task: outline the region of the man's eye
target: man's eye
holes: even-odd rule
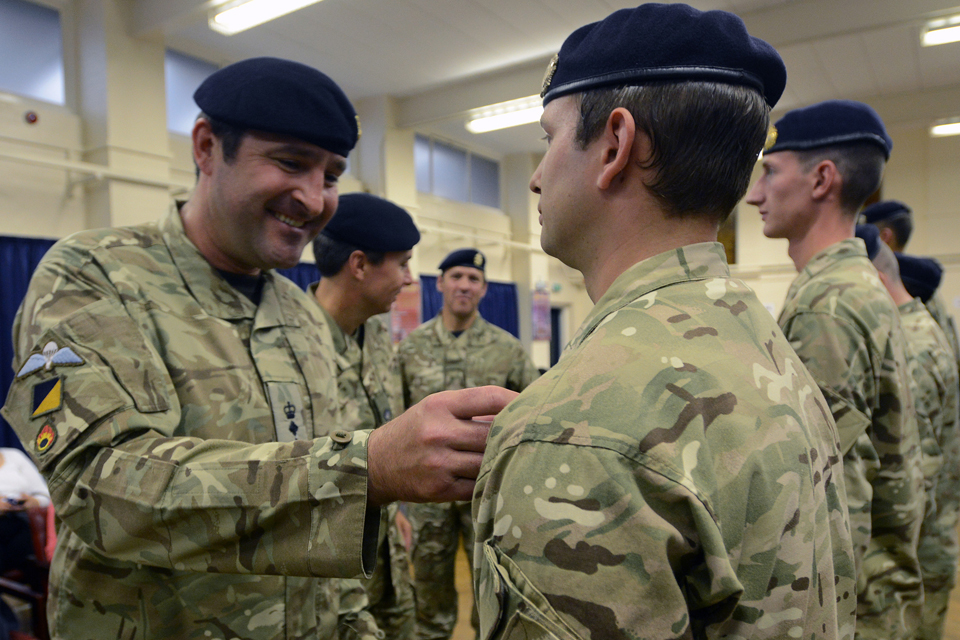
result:
[[[301,161],[289,159],[281,158],[277,159],[277,163],[284,169],[288,171],[294,172],[302,170],[302,165]]]

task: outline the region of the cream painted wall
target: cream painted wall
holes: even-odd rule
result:
[[[58,237],[102,223],[128,223],[158,217],[174,195],[186,197],[195,179],[188,138],[157,131],[163,112],[158,43],[131,41],[114,32],[97,51],[99,68],[68,61],[67,76],[81,86],[69,90],[75,108],[64,108],[0,93],[0,234]],[[535,153],[500,158],[503,211],[444,200],[416,192],[413,157],[414,130],[395,126],[397,106],[392,98],[384,97],[357,102],[365,135],[351,159],[351,173],[342,179],[340,192],[369,191],[389,198],[408,208],[424,231],[412,265],[414,273],[436,273],[436,265],[452,248],[474,246],[488,254],[488,278],[519,283],[522,310],[529,310],[530,291],[539,286],[550,292],[551,304],[563,308],[566,341],[592,308],[580,275],[540,251],[536,199],[526,186],[539,158]],[[910,251],[938,257],[948,270],[942,292],[950,307],[960,316],[960,183],[960,138],[931,139],[922,126],[890,126],[896,147],[885,178],[884,197],[904,200],[916,210],[917,230]],[[774,313],[779,309],[794,272],[786,253],[786,242],[763,238],[755,208],[743,203],[738,208],[738,262],[733,271],[745,279]],[[89,50],[97,32],[117,31],[125,5],[119,0],[105,0],[110,8],[96,20],[69,18],[66,25],[67,52]],[[109,168],[128,175],[104,179],[72,170],[28,163],[32,157],[57,162],[109,163]],[[521,331],[539,366],[548,364],[547,343],[531,344],[529,320],[525,318]],[[152,111],[130,123],[127,115],[143,109],[145,97]],[[28,110],[39,114],[38,124],[28,125],[23,117]]]
[[[80,176],[59,168],[46,167],[26,162],[21,158],[34,158],[56,162],[79,160],[81,147],[81,120],[66,108],[35,101],[9,94],[0,93],[0,232],[7,235],[37,237],[62,237],[85,228],[85,210],[82,186],[75,182]],[[36,124],[28,124],[25,115],[31,112],[37,116]]]

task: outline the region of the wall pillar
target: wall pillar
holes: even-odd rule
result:
[[[159,181],[168,181],[170,176],[170,155],[165,106],[164,48],[163,42],[132,38],[127,31],[129,3],[122,0],[79,0],[74,13],[77,56],[77,107],[83,122],[83,160]],[[130,225],[157,219],[165,215],[171,201],[167,187],[141,184],[112,178],[105,178],[89,183],[86,190],[87,227]]]

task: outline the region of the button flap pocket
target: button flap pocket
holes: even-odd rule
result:
[[[514,561],[486,542],[483,546],[483,561],[479,574],[477,604],[480,615],[481,637],[487,640],[578,640],[579,636],[570,629],[540,591],[533,586]]]

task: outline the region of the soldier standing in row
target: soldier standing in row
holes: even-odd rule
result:
[[[769,111],[785,89],[786,69],[773,47],[749,34],[738,16],[720,11],[701,12],[683,4],[645,4],[576,30],[564,43],[544,79],[542,124],[548,148],[529,185],[539,196],[544,251],[581,272],[594,307],[558,362],[495,418],[474,499],[477,539],[472,562],[484,638],[853,638],[855,579],[836,429],[823,397],[771,316],[744,282],[731,278],[717,230],[745,192],[768,131]]]
[[[313,251],[322,279],[309,287],[328,321],[335,353],[342,420],[339,425],[348,431],[374,429],[388,422],[403,411],[402,385],[394,346],[387,313],[403,286],[413,283],[408,266],[413,247],[421,237],[410,215],[400,207],[386,200],[364,193],[341,195],[336,214],[313,242]],[[343,606],[356,599],[359,591],[365,592],[378,627],[392,640],[407,640],[413,632],[415,607],[408,557],[409,523],[394,503],[384,508],[381,529],[386,533],[378,552],[378,561],[372,578],[363,580],[343,580],[347,595],[342,595]]]
[[[960,385],[958,381],[957,364],[946,336],[924,305],[923,298],[933,293],[937,284],[935,263],[928,259],[894,253],[876,237],[876,255],[872,259],[886,288],[898,306],[908,349],[910,373],[913,379],[919,426],[928,426],[929,434],[921,433],[927,506],[921,530],[918,553],[923,578],[924,604],[922,620],[916,639],[921,640],[938,640],[942,638],[951,591],[955,585],[959,554],[957,528],[960,511]],[[904,284],[904,277],[920,287],[926,296],[913,297]],[[859,237],[861,228],[874,229],[869,224],[857,227]],[[870,243],[865,239],[870,254]]]
[[[51,568],[49,616],[52,636],[102,639],[245,638],[335,638],[340,588],[335,578],[370,572],[376,560],[381,507],[394,500],[454,500],[471,496],[487,430],[470,418],[497,412],[514,394],[500,389],[479,389],[434,397],[373,432],[341,430],[335,364],[327,320],[307,294],[272,269],[292,267],[337,209],[339,178],[360,132],[355,111],[337,84],[316,69],[286,60],[255,57],[212,73],[194,95],[203,112],[191,132],[198,179],[190,199],[174,206],[163,220],[131,227],[83,231],[58,242],[39,264],[13,326],[17,373],[2,411],[46,478],[58,518],[58,541]]]
[[[410,333],[398,346],[406,407],[410,406],[439,391],[493,385],[520,392],[540,375],[519,341],[507,332],[485,321],[479,314],[478,307],[487,290],[485,254],[473,249],[461,249],[452,252],[441,262],[437,288],[443,295],[443,306],[439,314]],[[412,553],[417,599],[417,638],[421,640],[439,640],[451,637],[456,622],[458,605],[454,577],[456,556],[461,537],[468,553],[472,550],[474,539],[469,501],[440,504],[410,505],[409,512],[414,531],[414,544]],[[475,605],[471,617],[474,630],[478,629]]]
[[[878,202],[864,208],[861,212],[861,217],[865,223],[875,225],[880,233],[880,238],[897,254],[905,251],[913,230],[912,210],[902,202],[890,200]],[[955,359],[960,363],[960,342],[955,319],[948,311],[947,306],[935,288],[931,295],[924,297],[924,303],[930,313],[943,331],[950,345]]]
[[[761,176],[746,198],[760,209],[766,237],[788,239],[788,252],[799,274],[790,287],[778,323],[828,400],[839,433],[858,577],[857,634],[859,638],[911,639],[918,628],[923,606],[923,591],[916,547],[925,506],[919,435],[905,359],[906,347],[898,312],[866,254],[863,242],[854,237],[857,215],[866,199],[879,188],[892,143],[879,116],[865,104],[849,101],[830,101],[791,111],[776,123],[777,142],[763,153]]]

